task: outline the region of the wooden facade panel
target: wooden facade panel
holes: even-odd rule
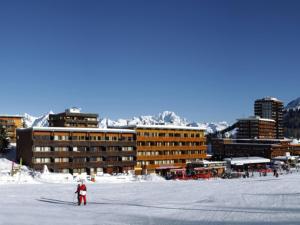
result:
[[[51,134],[51,132],[45,131],[34,131],[33,134],[35,136],[50,136]]]

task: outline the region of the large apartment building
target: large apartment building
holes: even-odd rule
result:
[[[57,114],[51,114],[50,113],[48,123],[49,121],[49,127],[73,127],[92,128],[97,128],[98,126],[98,114],[90,113],[81,113],[80,109],[76,108],[69,108],[71,109],[66,109],[65,112]]]
[[[4,127],[7,133],[7,135],[11,142],[15,143],[16,141],[16,129],[18,128],[22,128],[23,126],[23,117],[18,115],[0,115],[0,126]]]
[[[137,164],[135,168],[136,174],[145,174],[154,173],[161,169],[168,168],[186,168],[186,163],[206,159],[206,140],[203,129],[193,127],[158,125],[136,125],[134,126],[126,126],[121,128],[131,129],[136,131],[137,151]]]
[[[262,118],[271,119],[275,121],[277,123],[275,124],[276,130],[276,138],[278,139],[282,139],[283,137],[283,102],[277,99],[277,98],[270,97],[266,97],[261,99],[256,100],[254,106],[254,110],[255,116],[258,116]]]
[[[51,172],[78,173],[86,172],[89,174],[93,174],[97,172],[114,173],[119,173],[133,170],[136,164],[136,136],[135,131],[126,129],[77,128],[50,127],[32,127],[34,128],[20,129],[17,130],[17,160],[22,160],[27,165],[36,170],[42,170],[45,164]]]
[[[243,119],[238,119],[237,128],[238,128],[237,133],[237,138],[240,139],[276,139],[276,124],[275,120],[269,119],[261,118],[257,116],[253,116],[255,117],[251,117]]]
[[[246,157],[255,156],[267,158],[271,159],[277,156],[281,156],[286,154],[289,150],[290,140],[282,139],[225,139],[227,138],[217,139],[217,138],[212,140],[212,146],[213,152],[215,159],[223,160],[224,158],[239,157]]]

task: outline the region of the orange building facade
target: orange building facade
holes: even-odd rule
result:
[[[11,142],[15,143],[16,141],[16,129],[18,128],[22,128],[23,126],[23,118],[22,116],[14,115],[0,115],[0,126],[2,126],[6,129],[7,135]]]
[[[206,144],[206,140],[203,129],[191,127],[160,125],[139,125],[126,128],[136,130],[137,159],[137,163],[135,169],[135,174],[146,174],[155,173],[162,169],[173,168],[185,168],[187,163],[205,159],[207,147]]]

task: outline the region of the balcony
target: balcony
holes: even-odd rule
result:
[[[147,151],[151,150],[153,151],[157,151],[162,150],[160,151],[167,150],[206,150],[207,148],[207,146],[205,145],[201,145],[197,146],[137,146],[138,151]]]
[[[191,138],[185,137],[156,137],[158,136],[153,137],[137,136],[137,141],[146,141],[163,142],[205,142],[206,140],[206,138],[204,137],[189,137]]]
[[[110,152],[102,151],[91,152],[89,151],[82,152],[66,151],[52,151],[48,152],[33,152],[33,157],[39,157],[44,158],[48,157],[57,158],[79,157],[98,157],[117,156],[121,156],[119,157],[126,156],[136,156],[136,151],[108,151]]]
[[[110,146],[129,147],[134,147],[136,146],[136,142],[134,141],[111,141],[103,140],[99,141],[85,140],[34,140],[34,145],[37,146],[42,146],[61,147],[70,147],[74,146],[79,147],[105,147]]]
[[[158,160],[164,160],[187,159],[205,159],[206,157],[206,153],[201,153],[203,154],[190,154],[172,155],[159,155],[141,156],[137,156],[137,161],[141,161]]]

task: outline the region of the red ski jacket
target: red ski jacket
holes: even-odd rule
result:
[[[80,185],[79,191],[80,189],[79,194],[81,196],[86,196],[86,193],[87,189],[85,185],[86,184],[81,184],[83,185]]]

